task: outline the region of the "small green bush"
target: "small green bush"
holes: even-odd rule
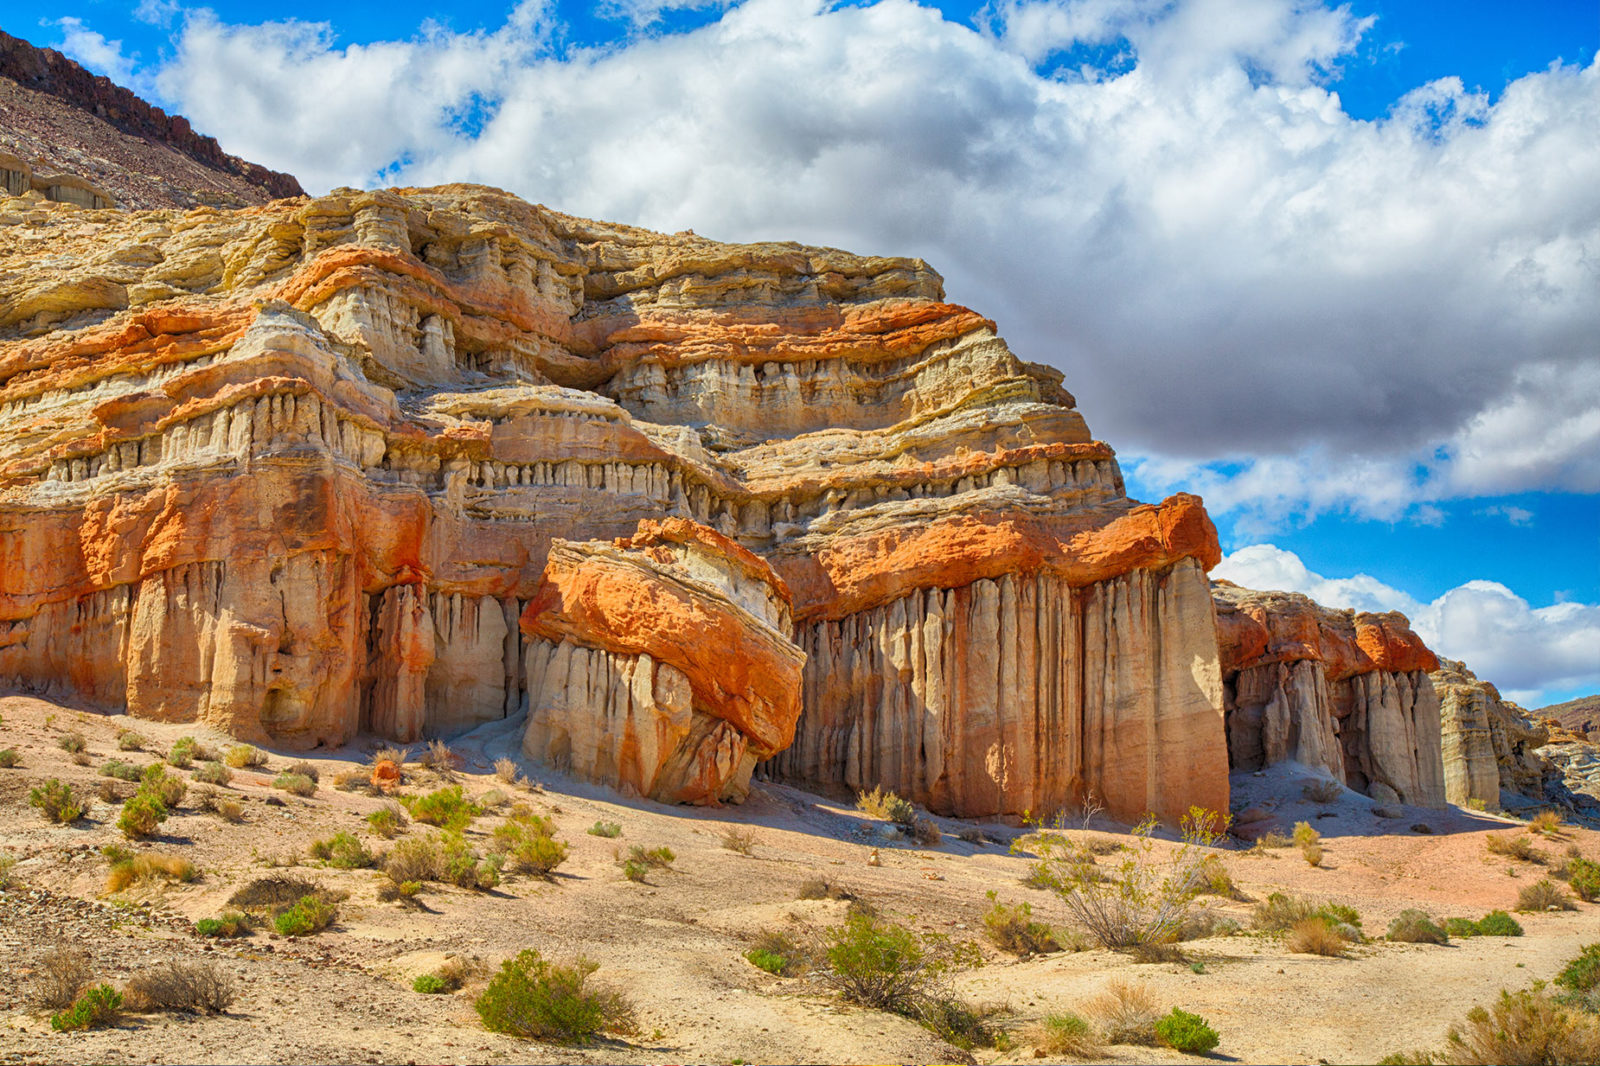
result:
[[[277,775],[273,782],[273,787],[286,791],[296,796],[307,797],[314,795],[317,790],[317,783],[307,775],[296,773],[285,772]]]
[[[1526,912],[1540,912],[1553,909],[1565,911],[1577,909],[1575,905],[1566,891],[1559,884],[1547,877],[1525,887],[1519,891],[1516,910]]]
[[[232,779],[232,771],[220,761],[210,760],[201,763],[193,772],[194,779],[198,782],[215,785],[226,786]]]
[[[238,744],[230,747],[224,754],[224,761],[227,766],[235,769],[252,768],[265,766],[268,760],[267,754],[259,749],[247,744]]]
[[[21,762],[21,757],[15,748],[7,748],[0,751],[0,768],[11,768],[16,766]]]
[[[781,954],[757,948],[753,948],[745,953],[745,958],[760,969],[777,976],[783,976],[789,965],[789,960]]]
[[[587,834],[605,838],[616,838],[622,834],[622,828],[619,823],[602,821],[598,821],[587,830]]]
[[[186,769],[190,767],[196,757],[196,752],[199,746],[194,737],[186,736],[174,742],[166,757],[166,762],[173,767]]]
[[[1294,824],[1292,838],[1294,846],[1304,848],[1320,842],[1320,833],[1306,821],[1301,821]]]
[[[392,839],[402,832],[407,824],[407,819],[402,809],[398,805],[390,803],[368,814],[366,820],[373,833],[385,839]]]
[[[908,829],[914,826],[916,819],[915,808],[911,802],[899,796],[892,791],[884,792],[879,785],[870,792],[862,791],[858,793],[857,808],[870,816],[889,821]]]
[[[87,744],[86,739],[81,733],[71,732],[58,737],[58,745],[63,750],[73,754],[85,752]]]
[[[309,849],[312,856],[337,868],[350,869],[370,868],[376,864],[377,856],[367,850],[360,840],[351,833],[340,831],[330,838],[313,842]]]
[[[248,931],[248,919],[240,912],[226,912],[218,917],[200,919],[195,922],[195,931],[198,935],[209,937],[231,938]]]
[[[128,839],[143,839],[156,835],[159,825],[168,819],[168,810],[157,795],[142,791],[124,802],[117,826]]]
[[[129,730],[120,734],[117,741],[119,750],[127,752],[143,751],[145,741],[141,734]]]
[[[546,962],[537,951],[529,949],[502,963],[501,969],[473,1005],[488,1030],[524,1037],[569,1044],[585,1042],[601,1030],[629,1031],[633,1025],[631,1007],[621,996],[597,991],[586,986],[597,965],[580,957],[571,967]]]
[[[1158,1039],[1164,1044],[1186,1054],[1207,1054],[1219,1044],[1219,1035],[1200,1016],[1174,1008],[1172,1012],[1155,1023],[1155,1029]]]
[[[1568,883],[1572,890],[1585,902],[1594,902],[1600,898],[1600,863],[1579,857],[1574,857],[1569,862],[1568,868],[1569,872]]]
[[[1477,921],[1460,918],[1450,918],[1445,923],[1445,930],[1450,936],[1461,937],[1469,937],[1482,935],[1495,936],[1523,936],[1523,930],[1519,923],[1506,911],[1496,909]]]
[[[40,811],[49,821],[56,823],[70,823],[81,817],[84,812],[84,803],[74,795],[71,787],[52,777],[42,785],[31,789],[29,795],[29,804]]]
[[[1094,1059],[1102,1053],[1103,1045],[1090,1023],[1080,1016],[1069,1012],[1045,1015],[1038,1028],[1037,1044],[1043,1055],[1070,1055],[1077,1058]]]
[[[520,869],[546,878],[567,858],[567,846],[554,837],[555,827],[551,820],[540,816],[525,807],[519,807],[493,834],[498,847],[517,863]]]
[[[337,915],[336,907],[316,895],[303,895],[293,906],[274,917],[274,927],[279,934],[289,936],[303,936],[319,932],[332,924]]]
[[[1582,948],[1579,955],[1570,960],[1558,976],[1554,979],[1554,983],[1570,992],[1581,993],[1589,992],[1600,985],[1600,943],[1586,945]]]
[[[1031,955],[1060,951],[1060,946],[1049,926],[1032,920],[1032,907],[1027,901],[1016,905],[1006,905],[997,901],[995,892],[991,891],[987,894],[992,903],[983,920],[987,937],[1000,949],[1024,958]]]
[[[54,1031],[67,1031],[94,1028],[111,1024],[120,1014],[123,1004],[123,996],[108,984],[100,984],[85,990],[69,1009],[52,1016],[51,1025]]]
[[[627,879],[636,882],[644,882],[651,869],[670,869],[676,857],[669,847],[663,846],[648,850],[642,845],[632,845],[626,854],[619,854],[617,861]]]
[[[155,796],[167,808],[175,808],[180,805],[187,792],[187,785],[181,778],[167,773],[165,767],[158,763],[145,767],[141,775],[140,792]]]
[[[137,766],[117,759],[111,759],[99,767],[98,773],[102,776],[130,782],[136,782],[141,780],[141,771]]]
[[[420,975],[414,980],[412,985],[413,991],[424,994],[442,994],[450,991],[448,982],[436,974],[429,973]]]
[[[429,793],[420,797],[403,797],[401,801],[406,805],[412,818],[418,822],[437,826],[449,832],[460,832],[466,828],[483,812],[465,797],[460,785],[452,785]]]
[[[1443,944],[1448,943],[1449,935],[1446,930],[1437,924],[1423,911],[1416,909],[1405,909],[1389,925],[1387,939],[1392,942]]]

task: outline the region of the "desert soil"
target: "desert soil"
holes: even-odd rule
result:
[[[1208,900],[1246,926],[1244,934],[1185,942],[1185,962],[1143,963],[1103,949],[1015,959],[982,940],[986,896],[1032,904],[1037,920],[1070,926],[1060,898],[1023,885],[1034,859],[1007,849],[1022,828],[935,818],[946,835],[937,847],[886,837],[886,826],[841,801],[764,783],[738,808],[667,808],[523,766],[537,786],[508,786],[494,776],[493,759],[516,752],[514,729],[504,725],[453,742],[468,796],[496,790],[553,818],[571,856],[550,881],[515,875],[487,893],[429,884],[419,909],[377,900],[378,872],[333,869],[307,858],[311,843],[344,829],[379,847],[363,819],[386,799],[332,787],[336,774],[366,765],[375,740],[327,753],[273,752],[264,771],[237,771],[226,790],[245,810],[237,825],[193,808],[196,786],[157,839],[134,847],[186,856],[203,871],[199,881],[107,893],[102,845],[126,843],[115,825],[118,806],[98,800],[77,824],[53,826],[28,805],[29,789],[54,776],[92,797],[105,779],[96,770],[111,757],[145,765],[185,734],[218,751],[230,741],[203,730],[91,713],[29,697],[0,697],[0,748],[16,748],[21,764],[0,771],[0,852],[17,859],[0,910],[0,1062],[1041,1062],[1028,1029],[1046,1014],[1081,1009],[1115,979],[1146,985],[1162,1005],[1202,1014],[1222,1036],[1214,1058],[1245,1062],[1371,1062],[1394,1051],[1439,1047],[1450,1024],[1500,991],[1551,979],[1583,945],[1600,939],[1600,907],[1520,916],[1523,938],[1475,937],[1440,946],[1367,942],[1342,959],[1289,953],[1279,937],[1248,932],[1251,901]],[[1240,843],[1218,850],[1238,886],[1254,901],[1276,890],[1357,907],[1370,936],[1410,906],[1443,918],[1514,908],[1518,890],[1546,871],[1487,853],[1486,832],[1524,832],[1519,823],[1472,811],[1404,809],[1402,819],[1381,818],[1355,793],[1325,804],[1303,800],[1293,766],[1235,778],[1235,807],[1265,807],[1284,829],[1307,819],[1322,833],[1326,857],[1313,869],[1291,848],[1249,851]],[[1009,1050],[958,1051],[906,1019],[841,1003],[816,974],[775,978],[742,957],[763,931],[820,934],[844,921],[845,900],[796,898],[803,883],[819,878],[873,904],[880,913],[918,929],[980,941],[986,964],[955,979],[968,1001],[1007,1008],[995,1019],[1012,1037]],[[626,995],[636,1007],[638,1033],[570,1049],[485,1032],[471,1004],[497,963],[529,946],[560,962],[582,954],[600,964],[594,980]],[[156,962],[211,959],[235,975],[240,993],[225,1015],[127,1014],[115,1028],[56,1034],[29,991],[40,954],[57,943],[89,950],[97,977],[117,984]],[[296,875],[348,893],[334,928],[315,936],[206,939],[193,934],[193,921],[221,913],[238,887],[270,875]],[[481,965],[481,975],[452,995],[418,995],[410,982],[453,955]],[[614,858],[618,845],[670,846],[677,860],[641,884],[624,879]],[[322,788],[306,799],[273,789],[273,775],[303,757],[320,769]],[[1553,859],[1572,847],[1600,859],[1596,833],[1571,827],[1537,846]],[[1114,1046],[1104,1062],[1193,1062],[1164,1049]],[[484,852],[505,808],[478,819],[467,833]],[[58,741],[68,731],[85,736],[89,765],[77,765]],[[723,846],[728,829],[746,830],[756,842],[749,856]],[[411,766],[406,791],[419,794],[443,782]],[[144,752],[119,751],[119,731],[142,734]],[[586,833],[597,820],[621,824],[616,841]],[[989,842],[962,842],[955,834],[977,828]],[[1099,835],[1125,834],[1128,828],[1097,823]]]

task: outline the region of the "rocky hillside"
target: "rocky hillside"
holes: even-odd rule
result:
[[[245,211],[86,212],[64,205],[0,200],[0,362],[0,677],[164,721],[200,721],[282,747],[339,743],[365,728],[403,741],[526,713],[525,751],[596,780],[668,799],[740,799],[754,772],[821,789],[888,787],[944,813],[1048,811],[1095,796],[1125,818],[1229,802],[1217,646],[1205,571],[1219,559],[1215,531],[1194,496],[1148,506],[1127,498],[1111,447],[1093,439],[1056,371],[1018,359],[981,315],[943,301],[941,278],[925,264],[787,244],[731,245],[573,218],[486,188],[452,186],[279,201]]]
[[[1574,733],[1587,733],[1600,731],[1600,695],[1590,695],[1569,701],[1540,708],[1534,712],[1540,718],[1552,719],[1559,723],[1561,727]]]
[[[92,74],[54,50],[38,48],[0,31],[0,177],[13,195],[34,187],[52,199],[65,198],[49,190],[66,188],[88,194],[75,201],[93,207],[95,194],[104,202],[127,208],[190,207],[203,204],[232,207],[263,203],[273,198],[304,194],[294,178],[226,154],[214,138],[197,133],[182,116],[169,115],[104,77]]]

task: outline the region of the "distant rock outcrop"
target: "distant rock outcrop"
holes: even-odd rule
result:
[[[1479,803],[1491,809],[1499,809],[1503,791],[1536,800],[1544,798],[1549,781],[1555,775],[1548,761],[1535,752],[1550,740],[1549,730],[1533,719],[1520,706],[1503,700],[1495,686],[1479,679],[1462,662],[1445,659],[1430,676],[1440,699],[1445,739],[1444,754],[1448,799],[1457,804]]]
[[[1399,613],[1370,614],[1328,609],[1297,593],[1249,591],[1224,580],[1212,583],[1223,677],[1230,762],[1234,770],[1252,770],[1290,759],[1323,771],[1352,788],[1384,801],[1440,807],[1447,801],[1439,703],[1428,674],[1439,662]]]

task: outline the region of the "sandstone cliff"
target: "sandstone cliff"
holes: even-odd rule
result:
[[[1055,371],[1017,359],[982,316],[943,301],[941,279],[923,263],[783,244],[734,245],[571,218],[486,188],[453,186],[280,201],[241,211],[113,213],[1,201],[0,289],[0,677],[168,720],[206,720],[243,736],[297,745],[340,742],[362,727],[401,738],[528,712],[531,747],[551,755],[556,719],[607,702],[624,685],[664,723],[715,721],[752,693],[657,646],[618,646],[602,612],[573,616],[564,592],[604,569],[620,588],[699,596],[700,610],[742,604],[735,632],[790,670],[803,652],[795,731],[737,728],[760,773],[827,789],[885,785],[950,814],[1042,811],[1094,795],[1126,817],[1227,803],[1221,684],[1206,571],[1219,558],[1215,534],[1197,499],[1180,495],[1156,507],[1127,500],[1112,449],[1092,438]],[[780,620],[751,609],[747,588],[705,583],[717,565],[655,559],[656,546],[610,547],[667,518],[705,525],[771,570],[739,581],[788,589]],[[624,717],[580,735],[639,751],[632,769],[590,752],[587,772],[651,793],[686,794],[664,740],[651,756]],[[704,787],[707,797],[738,795],[743,768]],[[554,588],[564,598],[548,616],[528,610]],[[728,651],[708,640],[694,652],[711,663]]]
[[[1445,659],[1430,676],[1441,703],[1444,738],[1443,752],[1448,800],[1462,805],[1475,801],[1490,809],[1500,809],[1503,793],[1510,793],[1536,801],[1558,800],[1560,773],[1537,751],[1550,740],[1550,731],[1515,704],[1502,700],[1496,686],[1478,679],[1462,662]]]
[[[1447,801],[1440,703],[1428,673],[1440,664],[1398,612],[1378,615],[1328,609],[1297,593],[1248,591],[1223,580],[1212,583],[1222,667],[1230,764],[1234,770],[1253,770],[1289,759],[1323,771],[1350,787],[1379,799],[1438,807]],[[1462,742],[1458,734],[1449,742],[1458,748]]]

